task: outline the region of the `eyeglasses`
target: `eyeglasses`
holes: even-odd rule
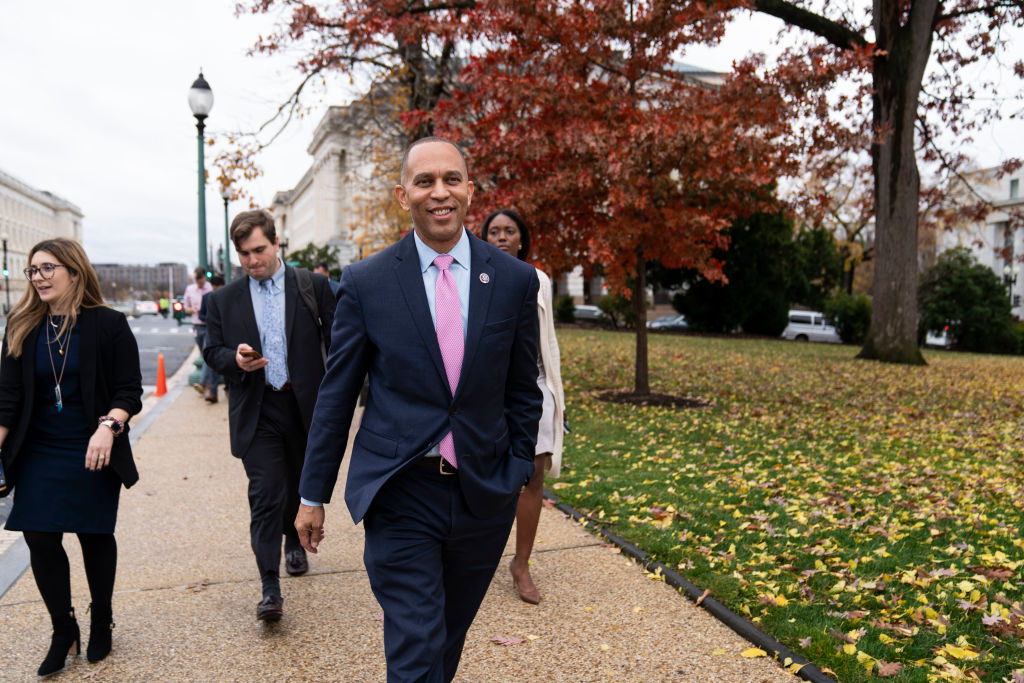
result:
[[[52,279],[57,268],[66,267],[61,264],[44,263],[39,266],[33,266],[26,268],[23,272],[26,278],[31,281],[36,274],[40,274],[44,279]]]

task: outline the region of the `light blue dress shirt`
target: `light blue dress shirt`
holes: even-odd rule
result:
[[[285,313],[286,306],[284,289],[285,283],[285,265],[278,258],[278,267],[270,278],[273,295],[277,300],[281,318],[280,324],[285,336],[285,348],[287,354],[287,331]],[[261,281],[249,277],[249,283],[250,295],[253,306],[254,314],[260,335],[261,348],[266,349],[267,345],[263,325],[264,293],[261,288]],[[285,362],[286,382],[291,380],[288,374],[286,357]]]
[[[459,295],[464,338],[467,334],[470,288],[470,277],[471,269],[469,237],[464,227],[461,237],[457,244],[447,253],[453,257],[453,262],[449,269],[455,280]],[[415,231],[413,236],[418,256],[430,314],[436,328],[435,293],[436,283],[440,270],[433,264],[433,260],[441,254],[424,243]],[[440,457],[439,446],[435,445],[424,457]],[[300,497],[300,502],[304,505],[317,507],[323,505]]]

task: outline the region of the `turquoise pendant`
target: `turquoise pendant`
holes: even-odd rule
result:
[[[62,412],[62,398],[60,386],[56,384],[54,391],[56,401],[55,405],[58,412]]]

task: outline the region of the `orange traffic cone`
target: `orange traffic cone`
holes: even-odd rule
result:
[[[158,356],[158,363],[156,388],[154,395],[158,397],[161,397],[167,393],[164,356],[161,352]]]

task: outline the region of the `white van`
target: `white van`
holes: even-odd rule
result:
[[[809,341],[835,343],[841,343],[841,340],[835,328],[827,323],[822,312],[790,310],[788,316],[788,323],[782,334],[783,339],[805,342]]]

